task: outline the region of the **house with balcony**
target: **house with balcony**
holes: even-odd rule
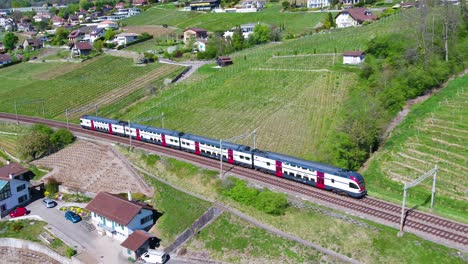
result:
[[[4,216],[17,207],[22,206],[29,202],[31,197],[30,192],[30,184],[29,182],[32,177],[32,173],[27,169],[23,167],[16,163],[7,164],[7,165],[0,168],[0,214],[2,218]]]
[[[111,237],[121,242],[125,241],[135,230],[148,230],[154,223],[154,209],[147,204],[132,200],[130,192],[127,199],[115,194],[104,192],[99,192],[96,196],[85,208],[91,212],[91,221],[96,228],[100,233]]]

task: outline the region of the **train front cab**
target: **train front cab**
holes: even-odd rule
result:
[[[349,191],[346,193],[350,196],[356,198],[362,198],[366,196],[367,192],[365,184],[364,177],[360,174],[356,172],[350,171],[349,174],[350,183],[349,184]]]

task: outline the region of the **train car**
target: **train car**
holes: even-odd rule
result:
[[[364,178],[359,173],[323,164],[305,160],[277,153],[258,150],[254,150],[253,153],[254,168],[274,175],[310,185],[318,188],[346,194],[357,198],[362,197],[367,194],[365,187]]]
[[[203,156],[209,157],[215,159],[219,159],[220,151],[220,141],[215,139],[208,138],[191,134],[184,134],[180,136],[181,145],[181,149],[188,152]],[[233,164],[241,165],[242,166],[252,168],[252,151],[250,147],[229,142],[222,142],[222,147],[223,161]]]
[[[162,146],[169,147],[177,149],[180,149],[179,135],[183,133],[173,130],[159,128],[143,125],[135,124],[131,123],[125,127],[125,132],[127,136],[131,135],[134,139],[160,145]]]
[[[126,122],[124,122],[112,119],[105,118],[86,115],[80,118],[80,125],[84,128],[96,131],[123,136],[125,135],[124,127],[125,127]]]

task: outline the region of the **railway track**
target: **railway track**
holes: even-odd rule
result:
[[[399,227],[400,222],[401,206],[369,197],[358,199],[338,195],[331,192],[315,188],[282,178],[274,176],[250,169],[226,164],[225,168],[229,173],[273,187],[324,205],[338,209],[394,227]],[[425,213],[417,210],[407,209],[404,225],[404,231],[410,232],[429,240],[468,252],[468,225],[449,220],[441,217]],[[133,146],[175,157],[213,169],[219,169],[219,161],[187,153],[182,151],[146,143],[140,141],[132,140]],[[23,116],[16,116],[12,114],[0,113],[0,118],[29,123],[43,123],[58,128],[67,128],[66,124],[62,122],[48,120],[40,118]],[[69,124],[69,129],[74,132],[115,142],[127,144],[129,140],[125,138],[83,129],[79,125],[73,124]]]

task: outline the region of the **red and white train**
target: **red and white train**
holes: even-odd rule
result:
[[[129,125],[127,122],[99,117],[85,115],[80,119],[80,123],[83,128],[125,137],[132,137],[133,139],[176,149],[219,160],[221,154],[224,161],[230,163],[262,171],[276,176],[285,178],[323,189],[346,194],[352,197],[360,198],[366,195],[367,193],[363,176],[357,172],[281,154],[257,149],[251,149],[250,147],[228,142],[222,142],[222,151],[220,148],[220,141],[218,140],[172,130],[136,124]]]

